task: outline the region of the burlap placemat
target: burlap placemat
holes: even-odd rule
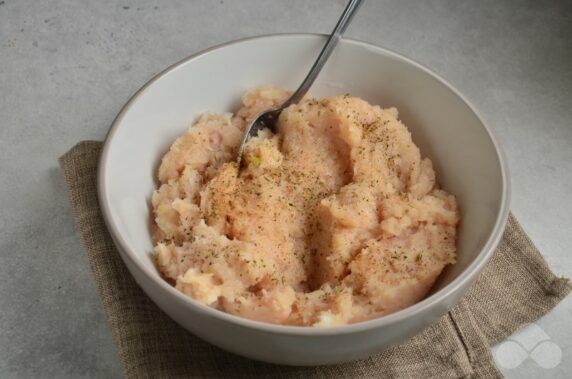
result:
[[[107,231],[99,209],[96,191],[96,173],[102,142],[81,142],[59,159],[68,188],[76,223],[86,247],[88,257],[126,377],[131,378],[149,377],[154,378],[201,377],[212,378],[238,377],[243,378],[303,378],[436,377],[445,378],[468,377],[501,377],[492,357],[490,346],[504,339],[522,326],[536,320],[548,312],[572,290],[570,282],[553,274],[540,254],[512,215],[500,244],[485,270],[460,303],[438,322],[404,343],[365,360],[336,366],[306,367],[279,366],[252,361],[223,351],[193,336],[165,315],[140,289],[125,267]]]

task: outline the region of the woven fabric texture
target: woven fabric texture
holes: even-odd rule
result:
[[[365,360],[335,366],[301,367],[281,366],[257,362],[228,353],[203,341],[186,331],[167,316],[146,296],[129,273],[118,253],[107,230],[99,208],[96,187],[96,173],[102,142],[86,141],[78,144],[59,159],[67,185],[77,227],[84,243],[95,280],[112,333],[126,378],[226,378],[230,377],[245,378],[263,377],[274,378],[414,378],[503,377],[495,366],[490,346],[503,340],[521,327],[542,317],[571,292],[572,286],[568,280],[554,275],[515,218],[511,215],[502,239],[491,260],[477,281],[460,302],[436,323],[411,339]]]

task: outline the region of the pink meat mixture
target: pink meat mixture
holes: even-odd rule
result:
[[[205,114],[183,135],[176,140],[163,158],[159,171],[160,188],[152,195],[157,261],[160,272],[183,293],[204,304],[238,316],[271,323],[306,326],[335,326],[362,321],[397,311],[423,299],[445,266],[455,262],[455,239],[459,213],[455,197],[437,187],[431,161],[421,156],[406,127],[400,122],[396,108],[383,109],[351,96],[335,96],[320,100],[308,99],[287,108],[280,116],[276,135],[266,130],[248,142],[245,155],[246,168],[237,176],[236,154],[247,124],[261,111],[281,103],[289,94],[285,90],[259,86],[243,95],[244,106],[234,115]]]

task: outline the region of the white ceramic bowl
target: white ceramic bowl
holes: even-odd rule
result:
[[[338,363],[368,356],[417,333],[435,321],[457,302],[476,278],[490,257],[502,234],[509,212],[509,181],[506,162],[492,133],[466,99],[441,78],[417,63],[385,49],[353,40],[342,40],[310,92],[317,97],[345,93],[361,97],[373,104],[398,107],[401,119],[409,128],[423,155],[432,158],[441,186],[457,196],[462,214],[458,238],[458,262],[444,272],[431,295],[411,307],[384,317],[351,325],[324,329],[272,325],[244,319],[209,308],[182,295],[161,278],[149,256],[153,249],[150,234],[150,195],[156,187],[156,173],[160,159],[177,136],[181,135],[204,111],[224,112],[237,109],[241,94],[248,88],[264,83],[295,89],[304,77],[325,41],[325,35],[266,35],[238,41],[213,48],[190,57],[160,73],[133,96],[114,121],[106,140],[99,167],[98,187],[100,204],[109,230],[127,267],[143,289],[161,309],[190,332],[226,350],[258,360],[291,365],[313,365]]]

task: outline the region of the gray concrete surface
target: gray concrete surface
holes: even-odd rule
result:
[[[73,225],[62,177],[57,166],[57,158],[80,139],[102,139],[110,123],[126,100],[155,73],[188,55],[215,44],[255,34],[283,32],[329,32],[342,9],[344,0],[284,1],[241,0],[197,1],[173,0],[139,1],[1,0],[0,9],[0,378],[56,377],[61,378],[108,378],[120,376],[120,366],[79,239]],[[346,35],[384,46],[420,61],[445,77],[472,100],[485,116],[502,141],[510,163],[514,188],[512,209],[557,274],[572,277],[572,124],[572,1],[494,0],[368,0]],[[546,370],[530,359],[513,369],[503,368],[509,378],[568,377],[572,371],[572,301],[570,297],[537,324],[563,353],[559,365]]]

